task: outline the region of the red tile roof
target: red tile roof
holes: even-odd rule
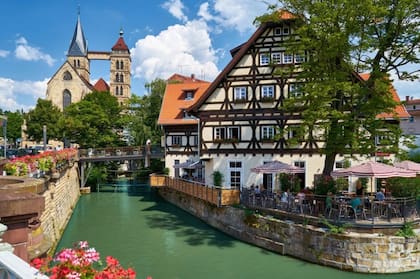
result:
[[[163,125],[197,124],[197,120],[193,119],[183,119],[183,111],[186,110],[196,102],[203,94],[210,84],[209,82],[188,77],[176,74],[169,78],[167,83],[159,117],[158,124]],[[185,99],[185,91],[193,91],[195,96],[191,99]]]
[[[100,92],[109,92],[110,90],[110,88],[108,84],[101,78],[95,83],[94,88],[94,90]]]
[[[283,20],[296,19],[297,17],[296,15],[286,10],[281,9],[278,11],[279,17],[279,18]]]
[[[119,37],[117,41],[113,47],[112,46],[112,50],[127,50],[127,51],[129,50],[123,38],[124,37]]]
[[[390,88],[390,92],[392,95],[394,101],[398,103],[394,109],[394,113],[400,118],[406,118],[410,117],[410,115],[407,111],[405,107],[402,105],[399,97],[395,89],[391,83]],[[395,117],[393,113],[382,113],[377,116],[379,118],[393,118]],[[369,73],[362,73],[364,74],[359,74],[361,78],[365,81],[369,79],[370,75]]]
[[[208,82],[203,80],[202,80],[195,78],[195,77],[193,74],[189,77],[185,76],[175,73],[166,80],[170,83],[179,82]]]
[[[408,105],[416,105],[420,104],[420,99],[409,99],[404,102]]]

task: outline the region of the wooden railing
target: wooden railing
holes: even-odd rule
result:
[[[232,189],[220,187],[206,185],[202,183],[178,178],[173,178],[168,176],[160,175],[154,175],[154,174],[150,176],[150,183],[151,187],[167,187],[200,199],[208,202],[217,206],[223,206],[237,204],[240,202],[240,191],[237,189]]]

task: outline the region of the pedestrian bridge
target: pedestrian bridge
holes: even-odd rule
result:
[[[152,159],[159,159],[164,158],[164,149],[159,145],[151,145],[149,149],[143,146],[133,146],[117,147],[97,148],[79,149],[79,162],[83,163],[86,162],[95,162],[114,161],[137,160],[145,159],[148,155]]]

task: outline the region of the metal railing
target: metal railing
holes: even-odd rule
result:
[[[115,158],[128,158],[133,157],[144,158],[146,154],[146,150],[144,146],[126,146],[122,147],[117,147],[97,148],[79,149],[79,159],[82,160],[87,160],[87,161],[96,159]],[[163,148],[159,145],[152,145],[150,149],[150,154],[151,158],[164,158],[164,152]]]
[[[399,224],[414,221],[420,221],[419,213],[417,210],[416,198],[412,197],[406,198],[388,198],[383,201],[374,200],[373,197],[361,197],[360,204],[353,207],[351,204],[351,197],[337,195],[332,197],[330,202],[326,202],[328,196],[310,194],[303,197],[299,197],[292,195],[285,199],[275,193],[267,192],[256,194],[253,190],[245,188],[241,190],[241,204],[251,208],[274,209],[292,214],[326,218],[334,222],[350,222],[364,224]]]

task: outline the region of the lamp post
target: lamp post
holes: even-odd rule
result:
[[[2,119],[3,132],[4,146],[4,157],[6,160],[7,156],[7,116],[1,115],[0,114],[0,119]]]

